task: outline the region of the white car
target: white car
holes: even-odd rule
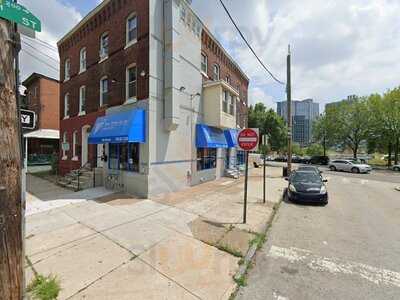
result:
[[[400,164],[396,165],[395,165],[391,168],[395,171],[400,171]]]
[[[355,173],[368,173],[372,170],[371,166],[358,162],[360,161],[354,160],[332,160],[329,165],[329,169],[332,171],[343,171]]]

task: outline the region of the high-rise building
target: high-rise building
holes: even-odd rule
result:
[[[292,105],[293,137],[293,141],[301,145],[302,146],[306,146],[310,144],[312,140],[312,125],[315,120],[319,115],[319,103],[315,103],[312,99],[306,99],[301,101],[297,100],[292,101]],[[277,102],[277,112],[287,123],[287,101]]]

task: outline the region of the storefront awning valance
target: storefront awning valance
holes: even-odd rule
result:
[[[236,129],[228,129],[224,131],[225,137],[229,148],[235,148],[237,145],[237,133],[238,133]]]
[[[118,143],[127,143],[129,142],[146,143],[146,123],[145,119],[146,113],[144,109],[135,109],[129,111],[112,114],[101,117],[98,118],[89,136],[88,142],[91,144]]]
[[[213,127],[202,124],[197,124],[196,127],[196,147],[199,148],[228,148],[228,145],[225,136],[224,131],[218,128]]]

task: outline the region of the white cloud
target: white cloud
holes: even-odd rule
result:
[[[282,80],[286,80],[286,60],[287,46],[290,42],[292,49],[293,98],[313,98],[323,103],[342,99],[350,94],[368,94],[374,92],[381,92],[399,85],[398,75],[400,71],[400,25],[398,21],[399,1],[391,0],[305,0],[301,1],[291,0],[282,1],[278,0],[224,0],[224,2],[257,52],[275,75]],[[258,64],[253,56],[236,34],[231,34],[235,30],[219,4],[217,9],[209,10],[210,1],[194,0],[194,6],[201,16],[207,15],[213,21],[211,30],[215,32],[251,79],[250,102],[261,101],[263,99],[252,99],[252,97],[261,97],[260,89],[277,100],[281,100],[285,97],[284,88],[275,83]],[[263,102],[270,101],[266,98]]]
[[[57,0],[37,0],[33,3],[29,0],[20,0],[19,2],[26,7],[42,21],[42,32],[36,34],[37,38],[50,44],[52,47],[46,45],[39,41],[33,41],[30,39],[22,37],[23,42],[21,56],[21,79],[23,80],[33,72],[38,72],[51,77],[58,79],[59,75],[59,65],[57,62],[59,59],[56,45],[57,41],[75,25],[80,21],[82,17],[76,8],[64,4]],[[37,60],[38,59],[44,60],[48,65]]]

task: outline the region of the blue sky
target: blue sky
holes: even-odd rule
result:
[[[264,0],[224,0],[245,35],[264,62],[279,79],[286,81],[286,62],[287,44],[291,44],[293,52],[292,84],[293,99],[313,98],[322,104],[343,99],[351,94],[366,95],[375,92],[381,93],[399,85],[400,61],[400,27],[397,13],[400,9],[400,1],[392,0]],[[222,9],[218,0],[193,0],[192,7],[229,52],[238,62],[250,79],[249,99],[251,103],[262,102],[271,107],[275,107],[274,102],[286,99],[284,87],[274,82],[247,49]],[[98,4],[99,0],[18,0],[42,19],[44,31],[37,36],[53,45],[86,14]],[[54,61],[48,61],[55,66],[50,68],[22,53],[22,75],[24,79],[32,71],[41,72],[54,77],[58,76],[57,65]],[[58,59],[57,53],[29,40],[48,55]]]

